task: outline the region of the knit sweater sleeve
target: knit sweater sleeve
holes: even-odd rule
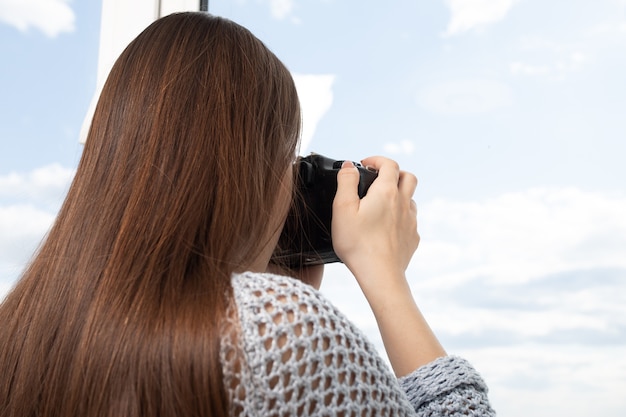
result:
[[[464,359],[453,356],[448,356],[437,359],[406,376],[399,379],[400,384],[411,403],[420,416],[428,417],[443,416],[496,416],[495,412],[491,407],[487,396],[488,388],[478,372]]]
[[[225,380],[234,416],[349,416],[470,415],[477,416],[490,415],[484,383],[468,363],[458,358],[446,358],[434,362],[398,380],[365,336],[319,292],[297,280],[270,274],[245,273],[232,276],[232,280],[237,310],[237,336],[226,337],[222,344],[222,358]]]

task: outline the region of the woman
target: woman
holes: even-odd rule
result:
[[[157,20],[133,41],[116,62],[101,95],[78,170],[55,224],[21,279],[0,307],[0,416],[74,416],[369,415],[454,414],[491,415],[484,384],[471,366],[459,358],[448,358],[414,304],[403,273],[418,244],[415,206],[411,199],[417,182],[413,175],[400,171],[394,162],[380,157],[363,160],[380,172],[363,201],[357,195],[358,173],[349,162],[339,173],[332,234],[337,253],[354,274],[374,310],[398,382],[362,334],[315,290],[321,279],[320,269],[299,272],[304,282],[266,272],[290,204],[300,119],[297,95],[288,70],[256,37],[232,22],[200,13],[181,13]]]

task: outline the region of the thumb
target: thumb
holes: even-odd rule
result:
[[[333,203],[333,210],[344,207],[347,208],[352,206],[354,211],[358,207],[360,200],[358,194],[358,186],[360,178],[358,170],[351,161],[344,161],[342,167],[337,175],[337,191]]]

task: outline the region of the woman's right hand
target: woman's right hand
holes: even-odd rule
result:
[[[350,163],[346,163],[338,173],[338,190],[333,204],[332,237],[335,252],[351,271],[357,280],[374,313],[391,364],[397,376],[404,376],[431,361],[446,354],[413,299],[405,274],[406,269],[419,243],[419,235],[417,231],[417,209],[412,197],[418,181],[412,174],[401,171],[394,161],[381,157],[371,157],[361,162],[378,170],[378,176],[363,199],[359,199],[357,189],[359,178],[358,170]]]
[[[405,271],[419,243],[419,235],[417,231],[417,209],[412,197],[417,185],[416,176],[400,170],[397,163],[384,157],[372,157],[362,160],[362,164],[378,170],[378,176],[363,199],[359,199],[357,191],[359,180],[359,172],[351,162],[345,162],[337,177],[338,186],[333,205],[332,230],[332,239],[335,252],[355,276],[367,296],[369,291],[376,291],[381,281],[388,287],[391,276],[403,279]]]

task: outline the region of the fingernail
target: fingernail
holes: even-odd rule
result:
[[[342,168],[347,168],[354,167],[354,165],[351,161],[347,160],[342,163]]]

